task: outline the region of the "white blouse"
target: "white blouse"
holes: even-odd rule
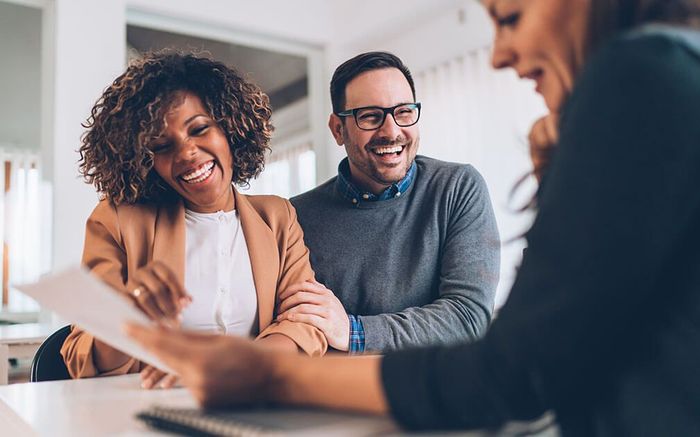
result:
[[[192,303],[183,311],[182,328],[246,336],[254,335],[258,330],[257,298],[248,251],[239,216],[235,210],[230,212],[202,213],[185,210],[186,230],[185,288],[192,297]]]

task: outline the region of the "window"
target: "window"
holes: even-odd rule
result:
[[[37,154],[32,152],[14,152],[0,149],[0,180],[3,184],[3,189],[0,195],[0,235],[3,242],[2,259],[2,306],[13,313],[29,313],[38,312],[39,308],[35,301],[11,287],[16,284],[36,281],[45,270],[48,263],[48,256],[43,256],[46,251],[42,249],[49,240],[51,226],[49,220],[41,220],[50,208],[50,204],[47,185],[41,182],[39,158]]]
[[[266,164],[264,171],[255,179],[250,181],[250,187],[242,190],[245,194],[273,194],[283,197],[288,198],[316,187],[316,158],[310,142],[306,142],[293,147],[289,147],[278,152],[273,144],[273,151]]]

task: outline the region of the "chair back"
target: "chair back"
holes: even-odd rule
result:
[[[65,340],[71,331],[71,326],[67,325],[53,333],[41,344],[33,358],[30,371],[30,382],[34,382],[58,380],[69,379],[71,378],[60,352],[62,346]]]

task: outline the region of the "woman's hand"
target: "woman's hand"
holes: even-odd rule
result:
[[[161,326],[147,327],[128,323],[125,328],[128,335],[158,357],[181,376],[183,383],[191,392],[196,400],[204,407],[225,407],[238,404],[254,404],[260,401],[271,401],[278,403],[360,411],[376,414],[387,414],[389,405],[381,385],[381,356],[313,358],[294,353],[286,353],[265,348],[260,343],[232,336],[185,332]]]
[[[206,407],[218,407],[239,404],[250,404],[262,399],[270,399],[269,390],[274,381],[267,357],[273,355],[274,351],[265,352],[264,348],[248,339],[229,336],[180,331],[161,326],[157,327],[147,327],[131,324],[127,324],[126,331],[132,338],[157,356],[181,376],[183,382],[190,390],[199,403]],[[285,359],[293,361],[298,354],[291,353],[280,355]]]
[[[558,141],[558,128],[559,118],[558,114],[552,113],[537,120],[532,127],[528,139],[530,147],[530,155],[533,165],[533,171],[539,183],[543,176],[549,166],[553,153],[555,147]]]
[[[147,365],[140,371],[141,383],[142,388],[147,389],[154,388],[158,383],[162,389],[172,388],[179,379],[176,375],[166,373],[150,365]]]
[[[159,261],[153,261],[136,271],[131,282],[134,286],[130,294],[137,306],[150,318],[155,321],[177,326],[179,322],[179,316],[181,312],[191,301],[191,297],[187,293],[175,274],[168,266]]]
[[[173,271],[166,265],[159,261],[152,261],[134,274],[132,283],[136,285],[131,291],[131,296],[136,304],[148,317],[157,322],[166,324],[174,327],[179,325],[179,316],[182,310],[190,303],[191,299]],[[140,372],[141,380],[141,386],[146,389],[151,389],[158,385],[162,388],[171,388],[178,380],[177,376],[162,371],[147,364]]]
[[[179,326],[179,315],[184,307],[191,302],[191,297],[187,294],[172,270],[160,261],[153,261],[135,272],[132,280],[133,288],[128,292],[136,306],[154,321],[172,326]],[[93,345],[94,361],[97,368],[101,371],[107,371],[123,365],[129,360],[129,356],[96,338]],[[149,388],[165,377],[165,373],[158,371],[159,375],[143,369],[142,378],[144,387]],[[162,382],[170,386],[175,382],[169,379]]]

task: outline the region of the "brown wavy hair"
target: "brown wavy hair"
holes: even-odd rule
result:
[[[81,138],[79,171],[87,183],[93,184],[101,195],[115,204],[149,203],[176,199],[178,195],[160,177],[153,168],[153,153],[148,146],[163,133],[165,115],[183,92],[191,92],[199,97],[212,118],[219,126],[227,138],[233,158],[233,183],[244,186],[262,171],[273,128],[270,121],[271,111],[268,97],[255,85],[247,81],[235,70],[205,56],[169,51],[152,52],[132,63],[104,92],[93,107],[90,116],[83,125],[87,130]]]

